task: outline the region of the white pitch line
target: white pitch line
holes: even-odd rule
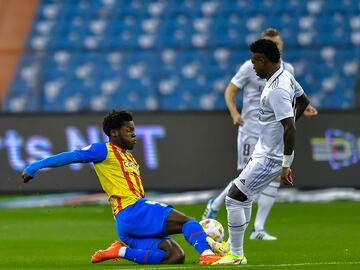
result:
[[[241,265],[241,268],[250,268],[261,267],[265,268],[272,267],[286,267],[307,266],[328,265],[360,265],[360,261],[352,261],[346,262],[348,261],[342,262],[336,261],[334,262],[319,262],[299,263],[277,264],[264,264],[250,265]],[[130,270],[134,269],[141,270],[156,270],[161,269],[165,270],[180,269],[190,269],[190,267],[188,266],[182,266],[178,265],[174,266],[170,266],[162,267],[160,265],[157,267],[151,267],[147,268],[141,267],[137,267],[135,266],[131,268],[121,268],[124,270]],[[225,269],[223,268],[227,265],[216,265],[210,266],[210,265],[207,267],[211,267],[211,269]],[[192,264],[191,269],[200,269],[206,267],[206,265],[193,265]]]

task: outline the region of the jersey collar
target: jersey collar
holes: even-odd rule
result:
[[[279,69],[269,78],[268,83],[269,84],[271,85],[279,76],[283,73],[284,69],[283,65],[281,64]]]
[[[118,146],[109,141],[109,142],[111,146],[117,148],[115,149],[122,151],[120,152],[125,152],[126,150],[121,148],[121,147]]]

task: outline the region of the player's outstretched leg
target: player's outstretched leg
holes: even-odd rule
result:
[[[96,251],[93,255],[91,259],[91,263],[98,263],[106,260],[123,258],[140,264],[160,264],[167,254],[167,252],[163,250],[159,249],[148,249],[146,250],[129,248],[123,243],[119,241],[116,241],[110,245],[107,249],[103,250]]]
[[[190,218],[177,210],[173,209],[169,214],[167,219],[167,223],[166,230],[168,234],[175,234],[182,233],[188,243],[192,245],[200,255],[199,262],[201,264],[211,264],[221,259],[220,255],[214,253],[209,245],[206,240],[206,235],[201,225],[195,220]]]
[[[183,234],[188,243],[190,243],[198,252],[200,254],[199,263],[200,264],[204,265],[211,264],[221,259],[221,256],[214,253],[209,245],[206,240],[207,237],[203,229],[200,224],[196,221],[191,219],[189,220],[183,224],[182,229]]]
[[[277,240],[277,237],[271,235],[266,232],[264,228],[265,223],[271,209],[276,199],[276,198],[280,184],[276,179],[268,185],[263,191],[260,195],[258,199],[258,208],[256,216],[254,223],[254,226],[251,231],[250,236],[250,240]]]
[[[95,252],[92,256],[91,261],[93,263],[97,263],[108,260],[121,258],[119,256],[119,251],[121,248],[125,248],[127,246],[122,242],[118,241],[114,241],[107,249],[103,250],[99,250]]]
[[[216,219],[217,214],[221,207],[224,203],[225,202],[225,198],[229,189],[231,186],[233,181],[231,181],[221,193],[216,197],[209,200],[205,209],[202,216],[202,219],[210,218],[212,219]]]

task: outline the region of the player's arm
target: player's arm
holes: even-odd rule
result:
[[[236,101],[236,96],[240,88],[242,90],[249,81],[249,74],[253,67],[252,63],[250,61],[246,61],[245,63],[241,65],[239,69],[235,75],[231,80],[226,89],[224,95],[226,104],[232,118],[233,122],[233,124],[238,126],[238,125],[242,126],[244,123],[244,121],[240,113],[237,108]]]
[[[236,85],[231,82],[230,82],[227,87],[224,95],[225,97],[226,104],[232,118],[234,126],[235,125],[243,125],[243,120],[241,115],[237,108],[236,103],[236,95],[239,89]]]
[[[304,114],[304,116],[308,117],[312,117],[318,115],[318,113],[317,109],[310,104],[309,104],[305,110],[303,114]]]
[[[291,165],[294,157],[295,135],[296,131],[294,118],[292,117],[288,117],[290,118],[285,118],[280,121],[284,129],[283,139],[284,145],[284,153],[282,165],[283,169],[282,170],[281,179],[284,184],[293,186],[293,179],[292,172],[290,168]]]
[[[312,117],[317,115],[318,113],[318,111],[311,105],[309,100],[300,84],[295,80],[294,81],[295,90],[296,104],[297,111],[296,116],[296,120],[303,114],[307,117]],[[306,107],[305,105],[306,104],[307,104]],[[303,108],[304,106],[305,106],[305,108]],[[300,108],[299,106],[300,104]]]
[[[306,94],[304,92],[302,95],[296,98],[296,120],[298,120],[308,107],[310,103],[310,102]]]
[[[94,163],[103,161],[107,155],[107,150],[105,144],[101,143],[96,143],[84,148],[81,150],[76,150],[68,152],[65,152],[48,157],[39,161],[34,162],[29,165],[23,170],[22,177],[24,183],[26,183],[32,179],[35,175],[38,170],[45,168],[50,168],[59,167],[74,163],[83,163],[94,162]]]
[[[318,112],[316,108],[309,104],[308,105],[304,111],[304,113],[303,111],[304,116],[308,117],[312,117],[318,115]],[[301,96],[304,91],[298,82],[296,80],[295,88],[296,86],[295,92],[298,92],[298,93],[296,93],[296,96]],[[294,68],[290,63],[286,63],[288,71],[295,77],[295,72]],[[301,116],[300,114],[298,118],[298,116],[296,116],[296,120]],[[301,93],[299,94],[298,94],[299,92]]]
[[[294,116],[294,108],[292,107],[296,105],[292,102],[292,98],[289,92],[283,89],[277,88],[269,97],[269,101],[272,108],[274,112],[276,120],[282,124],[284,130],[283,135],[283,141],[284,147],[282,167],[281,181],[287,185],[293,185],[293,181],[292,172],[290,167],[292,163],[294,156],[295,134],[296,132]]]

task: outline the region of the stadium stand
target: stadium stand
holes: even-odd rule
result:
[[[198,0],[151,0],[147,1],[131,0],[118,1],[114,0],[43,0],[40,4],[20,62],[4,103],[4,110],[9,112],[28,111],[69,111],[104,110],[115,107],[124,107],[135,110],[209,110],[226,108],[223,95],[226,85],[241,63],[249,57],[247,44],[259,37],[261,31],[268,27],[276,27],[282,32],[285,44],[284,60],[291,62],[295,67],[296,76],[310,97],[314,105],[320,108],[351,108],[355,106],[354,90],[360,55],[360,2],[356,0],[293,0],[289,1],[221,0],[202,1]]]
[[[31,28],[31,25],[37,10],[38,0],[20,0],[16,1],[6,0],[0,0],[1,19],[0,22],[0,71],[0,110],[2,110],[3,101],[9,87],[14,77],[18,62],[22,55],[26,39]]]

